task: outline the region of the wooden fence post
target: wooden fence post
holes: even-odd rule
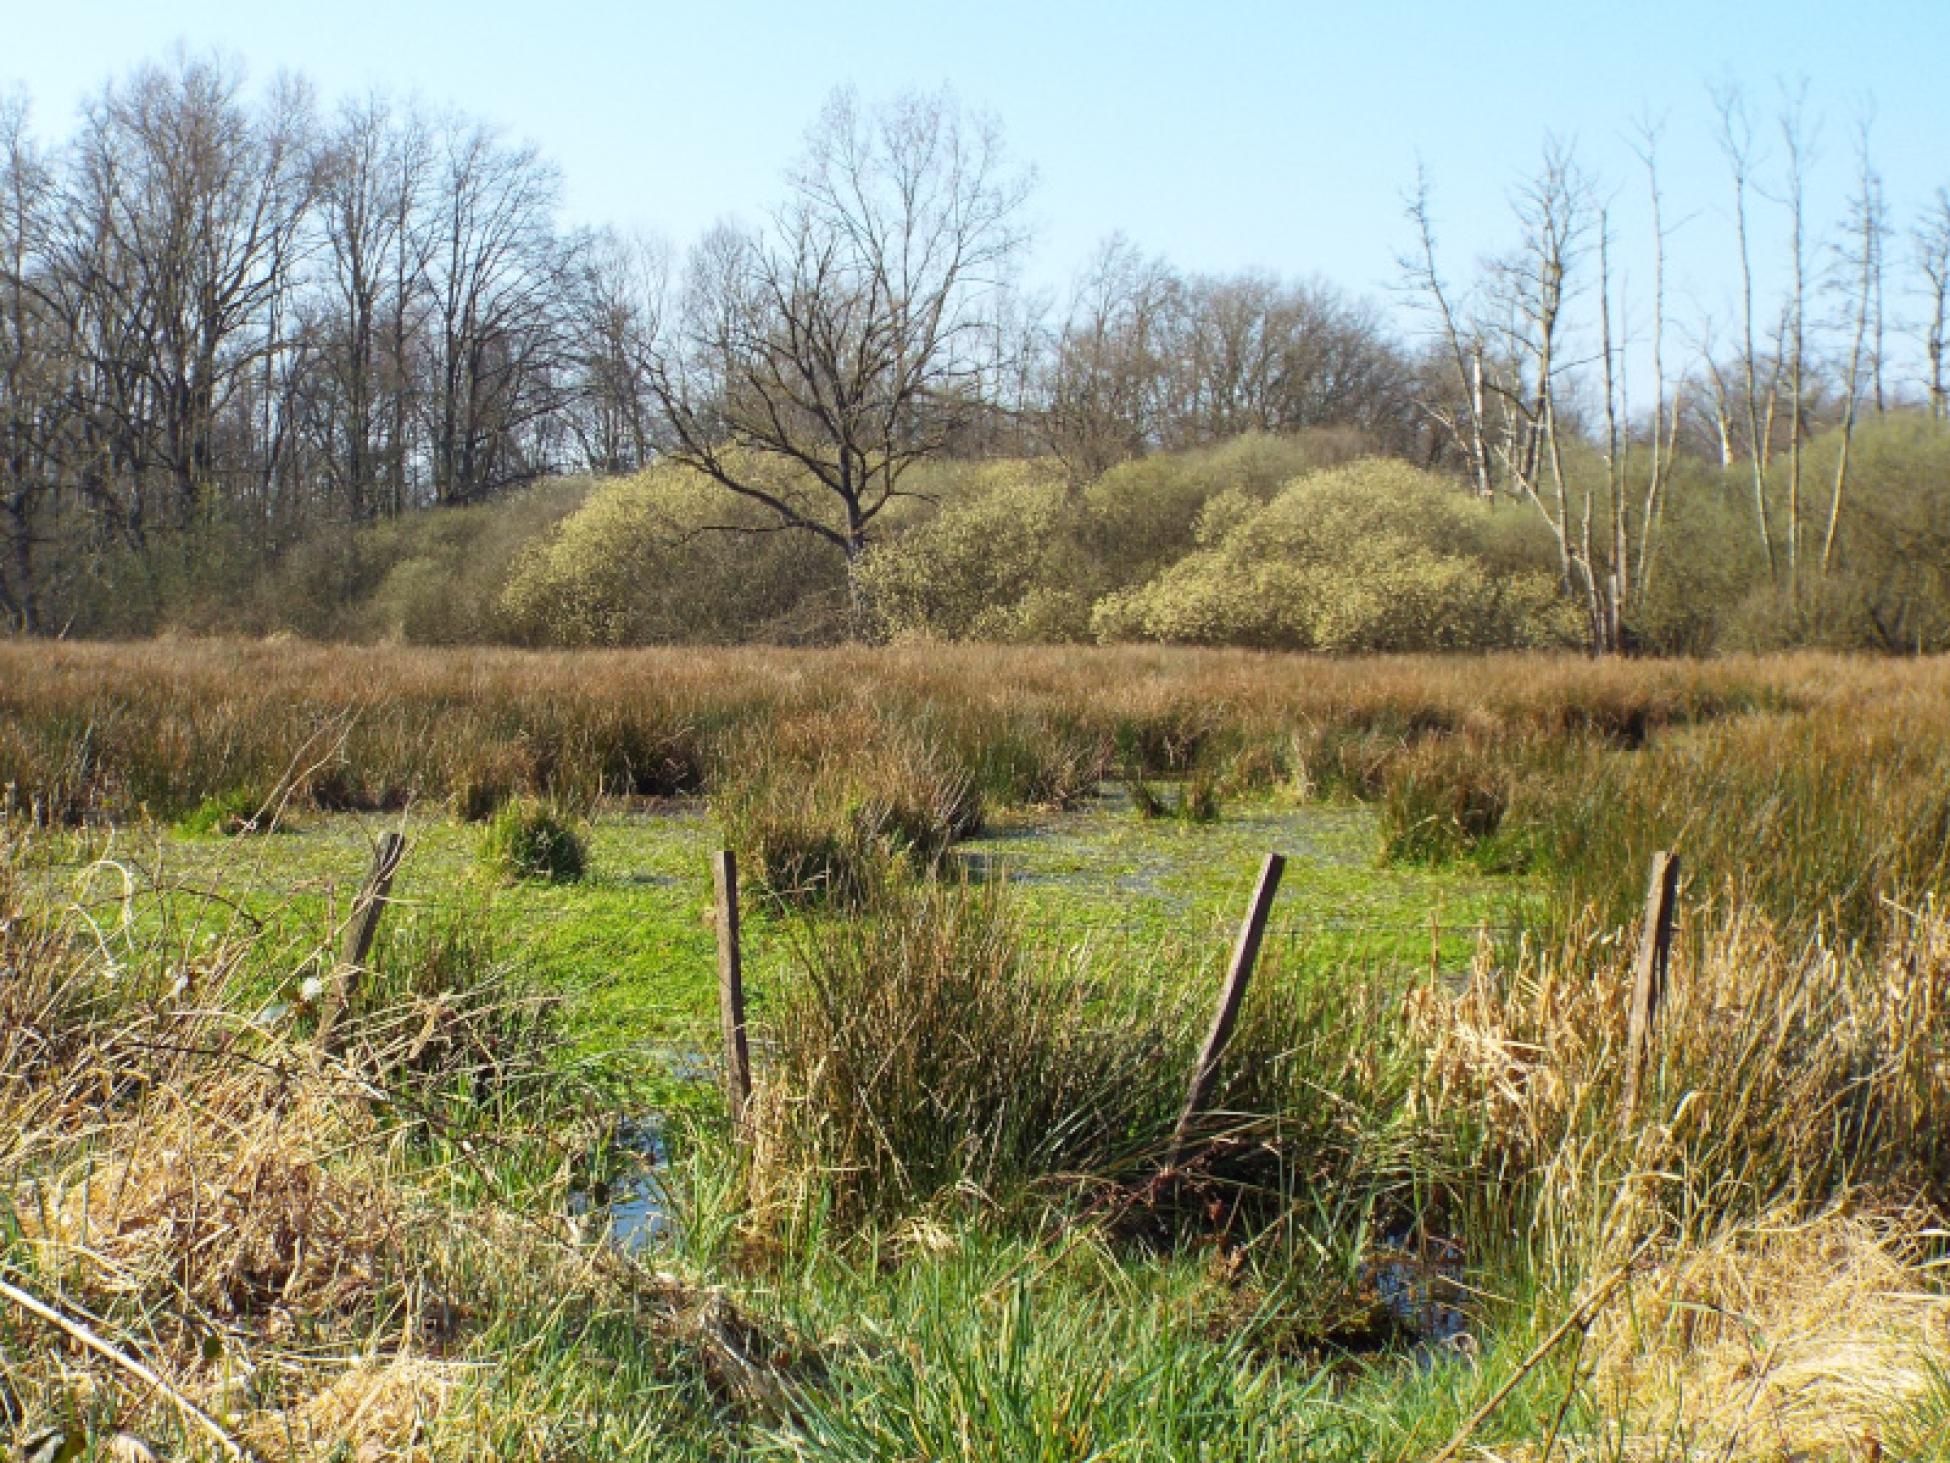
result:
[[[1642,1085],[1666,990],[1680,861],[1676,854],[1660,850],[1653,854],[1643,924],[1637,956],[1627,1038],[1624,1122],[1628,1128],[1636,1119]]]
[[[738,883],[734,851],[724,848],[713,858],[721,1020],[725,1052],[727,1104],[735,1132],[743,1133],[752,1084],[747,1034],[740,937]]]
[[[1214,1018],[1192,1073],[1186,1100],[1173,1134],[1167,1160],[1167,1168],[1176,1167],[1183,1158],[1193,1127],[1210,1097],[1217,1078],[1219,1064],[1235,1025],[1258,955],[1272,905],[1287,860],[1279,853],[1267,854],[1246,916],[1241,927]]]
[[[399,832],[389,831],[381,835],[369,876],[355,903],[343,937],[339,956],[317,1030],[316,1043],[327,1050],[333,1049],[337,1026],[356,991],[357,982],[375,940],[393,881],[404,852],[405,840]]]

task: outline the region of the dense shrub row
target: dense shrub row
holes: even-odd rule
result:
[[[171,627],[424,644],[516,644],[545,647],[834,642],[854,636],[1023,643],[1140,640],[1343,652],[1580,646],[1587,630],[1565,593],[1559,550],[1536,510],[1518,501],[1476,502],[1440,473],[1373,456],[1348,432],[1318,431],[1287,437],[1247,435],[1213,447],[1142,457],[1078,483],[1054,459],[926,463],[910,473],[857,563],[809,533],[780,530],[766,511],[674,466],[609,480],[552,482],[485,506],[435,511],[293,544],[266,573],[239,569],[253,559],[216,526],[139,596],[101,594],[75,606],[75,632],[111,636]],[[1806,645],[1914,653],[1950,647],[1950,431],[1923,418],[1894,414],[1861,426],[1853,439],[1847,500],[1833,554],[1804,567],[1794,584],[1770,574],[1756,535],[1746,471],[1680,458],[1624,641],[1646,651],[1695,654]],[[1841,444],[1833,435],[1812,440],[1801,455],[1807,482],[1830,484]],[[1568,454],[1566,472],[1603,476],[1603,462],[1583,450]],[[95,569],[104,585],[135,573],[111,552]],[[766,487],[791,501],[796,486],[772,468]]]

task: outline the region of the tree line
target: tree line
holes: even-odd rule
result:
[[[1042,458],[1079,489],[1134,459],[1255,434],[1353,433],[1367,450],[1450,475],[1479,498],[1522,508],[1549,539],[1557,584],[1593,650],[1625,649],[1651,595],[1678,464],[1711,462],[1749,487],[1747,539],[1792,612],[1850,565],[1851,442],[1865,417],[1902,412],[1946,419],[1943,346],[1950,275],[1950,191],[1901,228],[1889,217],[1864,127],[1856,140],[1856,186],[1837,229],[1817,229],[1805,194],[1813,129],[1799,95],[1763,124],[1737,92],[1714,97],[1743,293],[1735,321],[1675,320],[1668,304],[1656,126],[1638,136],[1656,267],[1649,308],[1626,309],[1610,188],[1556,144],[1512,200],[1510,250],[1460,281],[1445,271],[1430,183],[1412,192],[1401,280],[1426,329],[1399,330],[1379,308],[1319,280],[1189,274],[1113,236],[1056,299],[1022,287],[1032,174],[1009,155],[997,125],[941,95],[909,95],[877,107],[837,92],[809,130],[775,207],[754,223],[719,225],[679,259],[654,243],[566,222],[556,167],[478,120],[371,96],[324,108],[301,79],[250,91],[234,66],[187,54],[106,83],[65,139],[42,141],[23,97],[0,100],[0,618],[28,634],[96,624],[164,623],[183,594],[238,591],[307,546],[427,512],[493,503],[548,478],[682,467],[713,489],[717,509],[686,502],[672,533],[805,539],[836,559],[844,582],[888,528],[941,510],[939,459]],[[1785,223],[1791,290],[1776,308],[1753,287],[1760,204]],[[1896,370],[1893,337],[1920,341],[1921,376]],[[1807,444],[1832,431],[1841,444],[1815,468]]]

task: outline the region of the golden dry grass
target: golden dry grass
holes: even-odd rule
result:
[[[1928,1272],[1927,1257],[1944,1239],[1923,1213],[1880,1215],[1831,1211],[1811,1216],[1788,1212],[1731,1230],[1708,1243],[1683,1250],[1640,1274],[1593,1326],[1589,1343],[1595,1393],[1635,1443],[1630,1455],[1685,1460],[1873,1459],[1883,1456],[1884,1441],[1935,1385],[1950,1344],[1950,1301]]]

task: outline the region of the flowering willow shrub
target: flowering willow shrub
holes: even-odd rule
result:
[[[1137,588],[1110,594],[1095,609],[1092,628],[1103,641],[1139,639],[1339,652],[1509,648],[1561,644],[1576,637],[1534,536],[1514,536],[1496,511],[1461,494],[1440,479],[1405,464],[1375,459],[1298,479],[1262,508],[1230,495],[1213,500],[1201,530],[1205,545]]]

